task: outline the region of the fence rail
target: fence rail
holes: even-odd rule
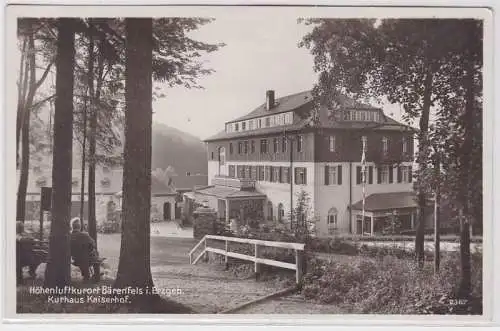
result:
[[[212,235],[205,235],[193,248],[189,253],[190,264],[196,264],[203,256],[207,257],[208,252],[219,254],[225,256],[225,263],[227,264],[229,257],[254,262],[254,270],[257,276],[259,275],[262,264],[283,268],[296,271],[296,282],[299,283],[303,275],[304,270],[304,244],[300,243],[269,241],[245,238],[231,237]],[[295,263],[289,263],[261,257],[261,247],[270,247],[286,249],[293,249],[295,252]],[[228,242],[234,242],[254,245],[254,256],[240,253],[232,252],[228,249]],[[207,240],[212,240],[223,241],[225,244],[225,249],[207,246]],[[203,245],[204,248],[198,256],[194,256],[196,252]]]

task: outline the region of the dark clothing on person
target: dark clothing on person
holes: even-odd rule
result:
[[[96,263],[99,257],[96,247],[96,243],[93,238],[92,239],[88,233],[77,230],[73,230],[71,234],[71,255],[73,259],[73,264],[79,267],[83,276],[84,280],[89,280],[90,276],[90,268],[93,267],[94,274],[100,270],[96,267]]]
[[[27,265],[30,269],[29,273],[31,277],[34,277],[36,269],[41,262],[37,260],[37,256],[34,255],[35,241],[33,238],[25,233],[18,233],[16,236],[16,270],[17,280],[20,284],[23,280],[23,267]]]

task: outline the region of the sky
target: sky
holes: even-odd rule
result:
[[[293,19],[270,20],[253,14],[252,17],[222,17],[202,27],[191,36],[197,40],[214,43],[222,42],[227,45],[216,52],[203,57],[207,66],[215,70],[213,74],[204,77],[200,80],[203,90],[186,89],[182,87],[167,89],[165,98],[153,103],[154,120],[190,133],[203,139],[224,129],[225,122],[245,114],[264,103],[266,90],[275,90],[277,98],[290,94],[311,89],[317,77],[312,68],[313,58],[307,49],[299,48],[297,44],[310,28],[298,23]]]
[[[199,82],[205,89],[198,90],[181,87],[171,88],[166,91],[166,97],[153,103],[154,121],[174,127],[203,139],[223,130],[225,122],[246,114],[265,102],[265,90],[275,90],[276,98],[311,89],[318,78],[313,69],[313,57],[307,49],[298,47],[299,40],[311,30],[311,26],[297,23],[297,19],[287,16],[279,19],[275,17],[263,15],[249,15],[229,16],[216,17],[215,21],[204,26],[191,35],[196,40],[213,43],[224,42],[226,46],[215,52],[202,57],[207,66],[215,70],[213,74],[203,77]],[[400,119],[400,110],[398,106],[384,104],[384,111],[396,119]]]

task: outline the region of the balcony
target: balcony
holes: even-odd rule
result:
[[[243,191],[244,190],[254,190],[255,188],[255,184],[256,180],[250,179],[235,178],[223,175],[217,175],[213,178],[212,183],[212,185],[229,187],[236,188],[237,188]]]

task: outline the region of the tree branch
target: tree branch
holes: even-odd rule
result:
[[[47,67],[46,67],[44,72],[41,77],[36,83],[34,88],[35,90],[36,91],[41,85],[45,80],[47,78],[48,74],[49,73],[51,68],[55,61],[51,61]]]

